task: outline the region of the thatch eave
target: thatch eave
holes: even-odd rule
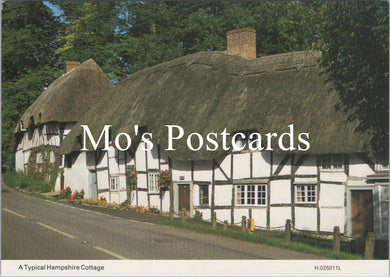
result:
[[[16,134],[23,132],[20,128],[20,121],[22,121],[26,129],[32,129],[39,125],[51,122],[76,122],[80,120],[82,116],[100,100],[101,96],[112,90],[114,86],[93,59],[89,59],[76,68],[63,75],[50,84],[48,88],[42,92],[40,96],[27,108],[14,130],[14,136],[11,142],[11,149],[14,149],[16,142]]]
[[[349,153],[363,151],[364,141],[354,131],[358,123],[344,122],[345,116],[341,111],[335,111],[334,106],[339,100],[335,93],[328,93],[325,78],[318,66],[318,59],[322,53],[314,51],[302,51],[263,57],[253,60],[246,60],[240,57],[227,55],[222,52],[204,52],[190,55],[138,71],[118,84],[112,94],[98,104],[82,118],[72,130],[59,149],[65,154],[81,149],[79,142],[82,135],[81,124],[88,125],[94,137],[99,137],[104,125],[112,125],[112,138],[122,132],[128,133],[133,138],[133,125],[147,126],[147,131],[153,134],[153,142],[161,145],[162,149],[167,149],[167,132],[165,124],[175,124],[184,128],[186,135],[197,131],[204,139],[209,132],[219,133],[225,129],[231,133],[242,130],[256,130],[262,134],[273,132],[282,133],[287,131],[287,126],[293,122],[296,135],[303,132],[310,133],[311,148],[307,153],[315,154],[336,153]],[[209,160],[228,153],[220,149],[214,152],[204,150],[192,151],[188,149],[185,137],[176,144],[176,151],[166,151],[170,157],[177,160]],[[274,148],[276,152],[282,152],[276,144]],[[91,150],[91,145],[87,142],[87,147]],[[101,142],[99,149],[104,146]]]

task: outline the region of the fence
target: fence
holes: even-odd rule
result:
[[[305,230],[301,230],[293,227],[290,219],[287,219],[284,226],[268,227],[256,226],[251,218],[247,219],[246,216],[242,216],[241,222],[232,223],[229,225],[227,220],[223,221],[218,220],[215,212],[213,212],[210,219],[202,220],[203,224],[211,225],[212,228],[221,228],[225,230],[231,229],[238,230],[245,233],[253,233],[280,238],[284,238],[288,242],[300,242],[313,245],[313,246],[331,248],[337,255],[341,251],[350,252],[352,237],[341,235],[339,226],[335,226],[332,235],[332,239],[315,238],[315,237],[305,234]],[[369,232],[364,242],[364,259],[373,259],[374,253],[375,237],[373,232]],[[187,216],[184,208],[181,212],[181,223],[189,220],[193,223],[201,224],[201,221],[192,219],[191,217]],[[270,231],[279,231],[277,232],[268,232]],[[344,240],[349,239],[351,240]]]

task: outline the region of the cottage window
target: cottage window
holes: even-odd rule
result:
[[[378,185],[379,199],[379,208],[380,228],[381,228],[380,232],[383,234],[388,234],[389,232],[389,186],[387,185],[380,185],[379,187]]]
[[[199,201],[200,205],[208,205],[209,203],[209,186],[207,185],[199,185]]]
[[[110,177],[110,190],[113,191],[117,191],[119,188],[119,180],[118,176],[114,176]]]
[[[42,153],[38,152],[36,156],[36,163],[39,163],[37,164],[42,163],[43,163]]]
[[[64,163],[66,168],[72,168],[72,154],[67,154],[69,155],[65,155]]]
[[[383,153],[377,155],[376,159],[375,170],[378,171],[388,171],[389,169],[389,162],[388,155]]]
[[[50,151],[50,163],[54,163],[55,161],[55,153],[52,151]]]
[[[296,194],[295,192],[296,197],[295,201],[297,202],[295,203],[316,203],[316,185],[297,185],[295,188]]]
[[[160,189],[159,184],[158,186],[159,177],[159,173],[157,172],[153,172],[148,174],[148,192],[151,193],[159,193]]]
[[[342,171],[343,169],[343,155],[341,154],[329,154],[325,155],[322,155],[320,159],[321,159],[321,167],[323,171]]]
[[[237,185],[236,188],[236,205],[240,206],[241,205],[262,206],[266,205],[267,189],[266,185],[264,184],[252,184],[250,185]]]
[[[20,131],[26,131],[26,129],[25,129],[23,121],[20,121]]]

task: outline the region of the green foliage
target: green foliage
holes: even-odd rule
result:
[[[310,245],[302,243],[294,242],[287,242],[283,239],[271,237],[267,237],[259,235],[246,233],[241,232],[232,230],[225,231],[225,230],[213,228],[205,226],[186,223],[182,223],[178,221],[167,221],[160,224],[199,231],[202,232],[214,234],[221,235],[241,240],[257,243],[265,244],[269,245],[312,254],[321,255],[327,257],[338,259],[363,259],[362,256],[352,254],[344,252],[337,254],[330,249],[314,247]]]
[[[375,152],[381,152],[388,153],[389,107],[388,79],[389,75],[389,6],[387,2],[377,1],[342,1],[324,3],[321,7],[321,22],[317,26],[319,30],[319,41],[323,51],[321,63],[328,77],[328,81],[338,93],[341,103],[336,107],[343,110],[348,114],[347,121],[359,120],[357,131],[363,135],[371,138],[370,149]]]
[[[55,184],[59,171],[59,156],[56,152],[57,148],[54,146],[41,145],[41,146],[31,149],[27,165],[26,175],[33,180],[37,181],[33,183],[40,183],[39,191],[46,192],[50,191],[54,189]],[[53,152],[54,156],[54,161],[50,161],[50,153]],[[38,154],[42,158],[38,163],[37,159]]]
[[[69,200],[72,193],[72,191],[70,187],[69,186],[67,187],[66,188],[61,190],[60,193],[59,197],[57,198],[61,199],[64,199]]]
[[[4,176],[4,181],[8,186],[13,187],[17,187],[24,188],[28,186],[30,182],[29,178],[22,172],[20,171],[17,172],[13,171],[8,171]]]
[[[15,154],[11,153],[8,154],[7,163],[7,171],[11,171],[15,170]]]
[[[112,1],[84,2],[80,1],[60,1],[55,4],[63,11],[62,19],[67,23],[63,33],[58,38],[61,45],[55,50],[58,56],[59,64],[63,64],[68,60],[78,61],[82,62],[90,58],[94,59],[108,76],[114,79],[117,77],[112,75],[112,67],[110,61],[115,54],[112,50],[115,42],[115,29],[117,28],[116,7],[117,3]]]
[[[32,178],[32,177],[25,174],[21,171],[16,172],[14,171],[8,171],[5,175],[4,180],[7,185],[11,187],[18,187],[22,189],[34,190],[37,191],[42,192],[46,192],[51,191],[52,187],[49,182],[48,182],[44,180],[39,180]]]
[[[63,72],[62,68],[66,60],[84,61],[92,57],[114,83],[137,71],[185,55],[202,51],[226,50],[226,31],[237,28],[249,27],[257,29],[257,57],[261,56],[315,48],[323,51],[322,63],[330,82],[339,93],[341,102],[338,108],[348,112],[348,120],[360,120],[358,130],[363,136],[372,136],[371,147],[378,151],[388,148],[388,3],[377,1],[373,2],[259,1],[93,1],[88,2],[72,1],[51,2],[61,11],[60,17],[54,16],[52,11],[41,2],[4,2],[2,21],[2,96],[2,156],[4,162],[8,152],[13,130],[22,114],[49,84]]]
[[[62,24],[53,16],[53,12],[41,2],[5,2],[2,11],[2,158],[2,162],[4,162],[8,152],[14,151],[10,147],[10,142],[12,138],[12,132],[23,113],[28,107],[53,80],[58,77],[57,64],[56,58],[54,52],[58,45],[57,36],[60,33]]]
[[[203,216],[203,213],[201,211],[197,210],[195,210],[194,215],[194,219],[197,219],[202,220]]]
[[[234,28],[251,27],[256,28],[258,32],[258,56],[305,49],[312,44],[314,36],[311,32],[308,7],[300,2],[215,2],[211,1],[193,2],[164,2],[160,1],[152,2],[111,2],[57,2],[58,7],[63,11],[62,19],[67,23],[64,32],[60,38],[62,44],[57,50],[61,63],[66,60],[76,60],[83,61],[92,56],[113,81],[119,81],[129,74],[144,68],[188,54],[202,51],[225,50],[226,46],[225,36],[227,31]]]

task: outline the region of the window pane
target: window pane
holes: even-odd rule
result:
[[[381,207],[381,217],[387,217],[388,219],[389,215],[389,202],[385,201],[387,202],[382,202],[380,203]]]
[[[266,186],[264,185],[258,185],[257,188],[258,188],[257,197],[257,204],[260,205],[265,205],[266,203],[266,192],[265,194]]]
[[[148,176],[148,191],[151,193],[158,193],[160,188],[159,187],[158,185],[159,173],[155,172],[153,173],[149,173]]]
[[[255,187],[254,185],[250,185],[248,186],[247,187],[247,204],[254,205],[255,203]]]
[[[333,165],[335,169],[342,169],[343,167],[343,158],[342,154],[337,154],[333,155]]]
[[[316,199],[315,192],[315,186],[311,185],[309,186],[307,186],[307,202],[313,202],[317,201],[314,199]]]
[[[387,186],[379,186],[380,194],[380,201],[388,201],[389,199],[389,187]]]
[[[296,187],[297,193],[297,202],[305,202],[305,190],[304,186],[298,186]]]
[[[236,204],[239,205],[244,205],[245,203],[245,186],[244,186],[241,185],[236,187]]]
[[[385,233],[389,233],[389,219],[388,217],[386,218],[382,218],[382,232]]]
[[[330,160],[330,155],[323,155],[321,158],[322,168],[325,169],[329,169],[331,168],[330,163],[331,165]]]
[[[118,188],[118,179],[117,177],[113,177],[111,178],[110,179],[110,190],[117,190]]]
[[[208,196],[208,192],[209,186],[207,185],[200,185],[199,188],[200,196],[199,194],[200,204],[207,205],[209,203]]]

